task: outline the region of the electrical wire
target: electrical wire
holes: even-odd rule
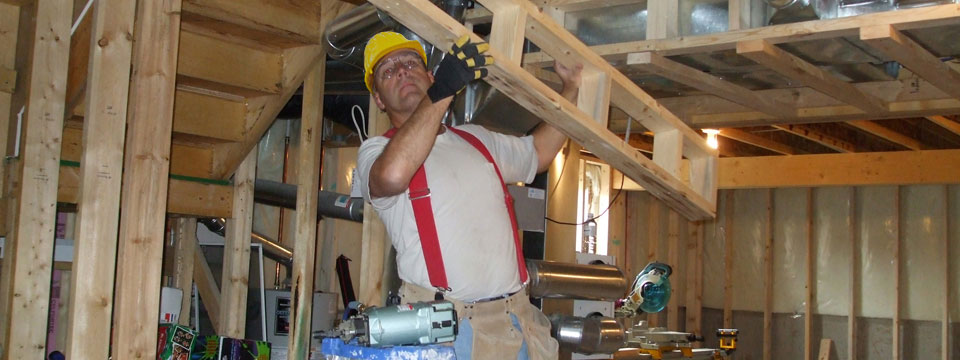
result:
[[[591,221],[593,221],[602,217],[606,214],[620,195],[623,189],[623,185],[625,180],[623,172],[621,174],[621,185],[614,197],[611,200],[606,209],[605,209],[598,215],[579,223],[567,222],[558,221],[553,219],[549,217],[545,217],[545,219],[556,224],[576,226],[583,225]]]
[[[360,117],[360,121],[366,125],[365,117],[362,108],[358,105],[353,105],[351,109],[351,117],[361,141],[362,142],[369,138],[369,134],[365,131],[366,129],[362,131],[357,121],[356,113],[359,111]]]

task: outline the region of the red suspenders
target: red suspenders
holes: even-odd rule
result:
[[[423,165],[421,165],[412,178],[408,188],[422,248],[431,285],[438,289],[449,290],[449,286],[446,276],[430,199],[430,193]],[[512,199],[498,167],[488,149],[473,135],[463,130],[447,127],[447,129],[458,135],[469,143],[481,153],[494,167],[503,188],[504,199],[510,219],[514,238],[521,283],[526,282],[528,277],[522,251]],[[392,129],[383,135],[389,139],[395,134],[396,129]]]

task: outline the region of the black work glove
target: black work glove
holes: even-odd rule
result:
[[[484,55],[490,45],[484,42],[474,43],[470,41],[469,35],[465,35],[456,41],[451,50],[443,59],[439,65],[434,77],[434,84],[426,91],[429,98],[434,102],[455,95],[464,89],[469,82],[482,78],[487,75],[487,69],[483,67],[494,62],[493,57]]]

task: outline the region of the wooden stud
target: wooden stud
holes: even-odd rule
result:
[[[790,118],[796,117],[796,110],[792,104],[782,102],[772,98],[762,96],[757,93],[694,68],[669,59],[665,57],[652,52],[627,54],[627,64],[656,74],[677,82],[723,98],[733,102],[762,112],[775,117]]]
[[[746,29],[750,29],[750,18],[752,5],[750,0],[728,0],[728,30],[731,31]]]
[[[719,162],[719,188],[735,188],[822,186],[938,184],[949,183],[956,183],[956,179],[960,179],[960,150],[925,150],[919,151],[802,155],[783,157],[755,157],[721,158]]]
[[[197,291],[200,299],[203,303],[215,333],[222,333],[222,325],[220,317],[221,311],[221,307],[220,292],[213,274],[205,258],[202,250],[198,243],[194,252],[194,268],[193,279],[197,287]]]
[[[10,199],[10,213],[0,287],[0,340],[4,358],[14,359],[38,359],[44,357],[50,289],[54,235],[60,144],[59,135],[62,128],[65,109],[64,87],[66,83],[72,2],[68,0],[39,0],[21,7],[19,42],[17,52],[18,69],[24,82],[12,101],[14,109],[24,106],[19,161],[15,165],[16,184]]]
[[[702,222],[689,223],[689,233],[687,245],[687,266],[689,270],[687,274],[686,303],[686,324],[685,331],[694,334],[702,334],[701,330],[702,326],[703,268],[703,254],[704,226]]]
[[[788,145],[778,142],[735,128],[722,128],[718,135],[768,150],[785,155],[793,155],[798,153],[798,150]]]
[[[724,262],[725,266],[724,279],[723,328],[733,328],[733,295],[734,291],[733,286],[733,276],[732,272],[734,266],[733,262],[734,232],[734,221],[735,209],[734,204],[735,194],[735,190],[727,190],[726,194],[724,237]]]
[[[115,312],[113,321],[112,358],[155,357],[160,291],[160,278],[166,209],[165,202],[154,200],[167,198],[171,132],[179,35],[180,0],[138,1],[135,33],[133,68],[128,109],[128,124],[121,201],[123,212],[120,223],[115,292]]]
[[[857,325],[856,317],[858,313],[859,288],[860,252],[860,248],[859,215],[856,210],[857,196],[857,188],[851,185],[849,200],[849,215],[850,219],[849,224],[851,257],[849,281],[849,290],[850,302],[849,306],[847,342],[848,344],[848,360],[856,360],[857,338],[857,333],[856,329]]]
[[[609,118],[611,89],[611,83],[610,78],[606,73],[587,69],[581,73],[581,85],[578,91],[577,105],[580,110],[593,117],[593,119],[604,127],[607,127]]]
[[[763,337],[763,359],[768,360],[772,359],[772,348],[773,342],[772,327],[774,284],[774,242],[773,235],[774,209],[775,205],[774,198],[774,189],[767,189],[767,214],[765,233],[764,274],[764,292]]]
[[[927,116],[926,118],[937,125],[956,135],[960,135],[960,124],[944,116],[941,116]]]
[[[175,261],[173,276],[174,282],[173,286],[181,290],[183,295],[181,305],[181,310],[178,323],[185,326],[189,326],[192,312],[192,296],[195,256],[198,249],[197,238],[197,218],[179,218],[176,220],[175,241]]]
[[[114,273],[116,265],[117,240],[120,211],[120,196],[123,161],[125,128],[132,53],[133,28],[136,2],[127,0],[103,0],[94,4],[92,16],[93,25],[91,47],[86,96],[87,115],[84,122],[83,153],[80,169],[81,175],[73,263],[73,273],[83,275],[71,277],[71,299],[66,353],[75,358],[101,359],[109,357],[110,332],[102,329],[109,329],[113,310]]]
[[[0,92],[4,92],[9,94],[13,93],[16,87],[16,83],[17,73],[15,70],[7,68],[6,66],[0,66]]]
[[[928,148],[928,147],[918,140],[890,129],[871,121],[865,120],[855,120],[846,122],[848,125],[883,139],[911,150],[922,150]]]
[[[929,52],[916,42],[890,25],[863,26],[860,30],[860,39],[875,49],[904,66],[954,98],[960,98],[960,73],[952,69],[937,56]]]
[[[682,136],[679,131],[674,130],[656,133],[654,137],[653,156],[653,161],[668,173],[677,178],[681,176],[680,170],[682,159],[682,155],[683,145]]]
[[[827,338],[823,338],[825,339],[821,339],[818,356],[818,360],[830,360],[830,356],[832,349],[832,340]]]
[[[567,101],[520,66],[509,62],[499,62],[487,68],[490,72],[487,81],[523,106],[541,115],[543,119],[634,180],[642,183],[643,187],[689,219],[711,218],[715,211],[715,200],[695,192],[680,180],[668,175],[654,163],[636,152],[615,135]],[[678,118],[665,109],[616,69],[592,52],[571,34],[529,2],[515,1],[527,14],[525,36],[549,53],[559,56],[558,60],[566,64],[582,63],[586,72],[594,69],[605,72],[611,79],[611,103],[629,114],[634,114],[649,130],[660,132],[678,129],[684,136],[684,155],[689,158],[716,157],[716,151],[707,147],[700,136],[695,133]],[[446,47],[461,34],[468,34],[465,28],[426,0],[405,0],[398,2],[374,0],[374,4],[436,46]],[[502,56],[495,48],[488,53],[496,58]]]
[[[222,327],[219,332],[232,338],[244,338],[246,323],[246,314],[250,259],[250,245],[253,221],[253,202],[258,152],[258,147],[254,147],[234,174],[233,183],[234,194],[233,202],[232,217],[226,221],[222,274],[221,279],[221,299],[220,316]]]
[[[20,8],[6,4],[0,4],[0,67],[11,68],[16,67],[16,62]],[[12,119],[16,119],[11,111],[12,94],[0,93],[0,154],[8,155],[8,143],[13,140],[10,134],[15,134],[16,126]],[[7,164],[0,165],[0,234],[7,236],[8,219],[6,215],[10,212],[7,205],[8,201],[7,187],[8,177]],[[0,342],[3,337],[3,333],[0,329]],[[0,315],[0,324],[2,324],[3,315]],[[4,277],[0,272],[0,278]]]
[[[321,54],[320,60],[309,73],[304,82],[304,97],[303,112],[300,133],[300,147],[297,165],[297,201],[294,240],[295,238],[291,298],[290,329],[288,346],[290,359],[303,359],[309,357],[312,336],[311,331],[316,253],[317,206],[320,176],[319,163],[321,159],[321,133],[323,126],[323,92],[325,61]]]
[[[182,31],[178,64],[178,74],[191,77],[274,94],[279,93],[281,89],[283,72],[283,61],[281,53],[259,50],[209,37]]]
[[[660,219],[661,207],[661,203],[651,196],[648,200],[647,243],[647,263],[659,261],[659,250],[661,223]],[[649,327],[659,327],[659,314],[655,313],[648,313],[647,318]]]
[[[805,125],[773,125],[774,128],[788,132],[820,144],[838,152],[856,152],[856,145],[846,141],[823,133],[815,129]]]
[[[813,188],[807,188],[806,201],[806,230],[807,234],[806,281],[804,320],[804,359],[810,359],[812,355],[812,345],[813,341],[812,336],[813,327],[812,329],[816,285],[815,274],[816,258],[815,254],[814,219],[814,199]]]
[[[680,257],[680,217],[678,213],[670,211],[668,217],[668,231],[667,235],[668,245],[668,252],[667,256],[670,264],[675,264],[674,272],[679,271]],[[679,304],[682,299],[676,298],[672,298],[667,305],[667,329],[676,330],[680,328]],[[675,279],[683,279],[678,274]]]
[[[387,236],[385,227],[375,210],[369,202],[364,202],[364,216],[362,228],[360,274],[358,293],[358,300],[365,305],[383,306],[386,295],[386,290],[381,279],[383,278],[386,271],[384,267],[384,258],[389,252],[389,240]],[[368,108],[370,116],[369,123],[372,136],[380,135],[392,127],[386,114],[377,107],[375,100],[371,97]]]
[[[554,8],[559,11],[564,12],[568,12],[579,11],[630,4],[639,3],[641,0],[535,0],[534,3],[540,6]]]
[[[324,27],[319,26],[322,17],[327,15],[322,3],[309,1],[305,2],[280,0],[185,0],[183,6],[183,12],[201,16],[233,24],[233,28],[248,28],[263,33],[269,34],[278,39],[285,39],[285,42],[292,42],[306,44],[318,44],[322,41],[321,37]]]
[[[893,258],[895,276],[893,280],[894,284],[894,306],[892,318],[892,352],[894,360],[899,360],[901,357],[901,345],[900,341],[901,333],[901,275],[902,269],[901,258],[903,235],[901,222],[902,202],[902,187],[896,186],[895,201],[896,206],[894,212],[895,219],[894,224],[896,237],[894,248],[894,260]]]
[[[950,330],[950,283],[951,279],[950,274],[950,220],[950,198],[949,185],[943,185],[944,224],[943,249],[942,256],[944,269],[943,280],[943,315],[941,331],[941,335],[942,351],[941,349],[942,360],[948,360],[951,351]]]
[[[505,57],[496,59],[496,61],[508,61],[519,65],[522,59],[524,40],[524,32],[515,30],[525,28],[526,15],[524,11],[520,6],[514,5],[506,5],[496,9],[496,14],[493,18],[490,34],[490,47],[496,49],[503,53]]]
[[[862,92],[852,85],[839,79],[814,65],[764,40],[754,40],[737,42],[737,53],[773,70],[786,77],[824,93],[856,107],[868,113],[882,113],[888,110],[887,104],[883,100],[873,97]]]
[[[647,6],[647,18],[646,39],[662,39],[679,37],[679,0],[660,0],[658,1],[648,1]]]

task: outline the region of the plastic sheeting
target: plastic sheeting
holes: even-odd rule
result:
[[[725,248],[725,225],[728,214],[723,210],[727,208],[727,194],[733,190],[725,190],[718,193],[717,217],[713,222],[704,222],[703,265],[703,280],[702,305],[706,308],[723,309],[724,300],[723,296],[725,272],[724,260]]]
[[[807,248],[806,243],[808,237],[807,233],[806,208],[808,188],[797,188],[793,189],[779,189],[774,192],[774,222],[773,226],[774,260],[774,291],[773,298],[774,304],[773,311],[779,313],[801,313],[805,310],[806,292],[804,286],[796,286],[806,282],[806,272],[801,270],[806,269]]]
[[[814,277],[816,281],[814,311],[819,314],[840,315],[846,315],[849,311],[850,295],[849,281],[851,253],[850,244],[851,239],[850,228],[850,209],[851,193],[849,188],[843,187],[830,187],[813,190],[814,212],[813,227],[815,264]]]
[[[897,236],[897,187],[893,186],[858,188],[856,211],[858,215],[860,259],[859,284],[859,316],[883,318],[892,317],[895,297],[894,279],[896,275],[893,261]]]
[[[733,245],[732,292],[732,309],[737,310],[744,310],[757,311],[763,309],[765,295],[763,282],[765,246],[766,242],[767,204],[768,189],[756,189],[752,190],[736,190],[734,197]]]
[[[945,187],[941,185],[902,187],[901,198],[901,258],[902,270],[900,275],[902,318],[918,320],[941,320],[943,316],[943,296],[945,292],[943,278],[946,273],[943,249],[945,238]]]

